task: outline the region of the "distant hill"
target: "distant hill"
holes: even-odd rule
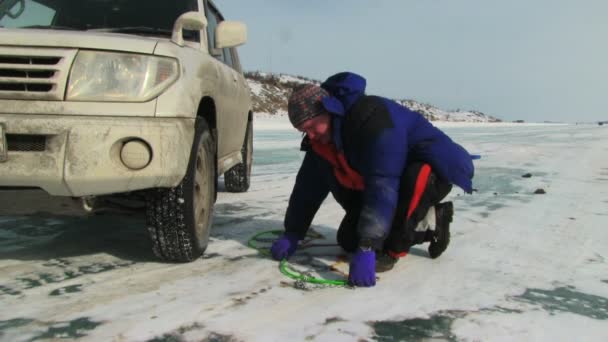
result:
[[[252,93],[253,107],[254,112],[259,116],[274,116],[287,114],[287,100],[294,86],[304,83],[314,83],[319,84],[319,81],[304,77],[282,74],[273,74],[258,72],[246,72],[245,75]],[[434,121],[471,122],[501,122],[501,120],[477,111],[446,111],[435,107],[429,104],[420,103],[413,100],[395,100],[412,110],[420,113],[429,120]]]

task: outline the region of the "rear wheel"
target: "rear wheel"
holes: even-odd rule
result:
[[[225,189],[230,192],[245,192],[249,189],[250,185],[252,163],[253,141],[253,121],[248,121],[247,129],[244,143],[241,152],[243,162],[233,167],[224,173]]]
[[[188,262],[197,259],[207,248],[212,220],[212,214],[215,191],[215,166],[214,162],[215,154],[214,142],[207,124],[203,119],[197,119],[194,140],[187,172],[181,183],[176,188],[159,188],[150,192],[147,202],[147,225],[152,240],[154,253],[160,258],[167,261]]]

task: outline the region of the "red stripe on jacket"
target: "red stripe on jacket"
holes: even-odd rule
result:
[[[409,206],[406,220],[410,219],[412,215],[414,210],[417,208],[421,198],[426,188],[431,171],[431,167],[427,164],[424,164],[421,168],[416,180],[414,192]],[[399,258],[407,256],[408,252],[406,251],[396,252],[388,250],[388,254],[395,258]]]
[[[365,187],[363,177],[356,171],[350,167],[343,152],[338,152],[334,144],[324,144],[312,141],[311,143],[313,151],[329,162],[332,165],[335,177],[341,185],[347,188],[362,191]]]
[[[428,164],[424,164],[421,168],[416,181],[414,192],[412,199],[410,203],[407,215],[407,219],[411,219],[410,218],[413,212],[417,207],[424,192],[425,191],[429,176],[431,172],[431,168]]]

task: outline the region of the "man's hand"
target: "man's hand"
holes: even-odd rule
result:
[[[375,259],[375,252],[372,250],[364,250],[358,249],[356,253],[354,254],[350,263],[349,272],[349,283],[354,286],[365,287],[371,287],[376,284]]]
[[[272,244],[271,251],[272,257],[276,260],[280,260],[288,258],[295,253],[298,245],[299,238],[295,233],[286,232],[280,237]]]

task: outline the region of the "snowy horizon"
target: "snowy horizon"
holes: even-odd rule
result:
[[[297,76],[281,73],[258,72],[246,73],[246,79],[251,91],[256,116],[262,117],[283,116],[287,115],[286,109],[287,99],[291,91],[291,87],[295,84],[312,83],[319,84],[321,81],[306,78],[302,76]],[[499,121],[507,123],[510,121],[504,121],[500,118],[491,115],[491,113],[483,113],[474,110],[454,109],[441,109],[432,104],[421,102],[414,99],[404,99],[403,97],[394,100],[404,106],[423,115],[434,122],[484,122],[491,123]],[[554,123],[573,124],[566,122],[547,121],[541,122],[533,122],[516,122],[519,123],[528,123],[539,124]],[[260,105],[264,106],[267,110],[259,110]],[[269,82],[268,78],[273,78],[277,81]],[[597,122],[590,122],[582,124],[597,124]],[[269,107],[275,110],[268,112]],[[263,81],[257,78],[261,77]]]

